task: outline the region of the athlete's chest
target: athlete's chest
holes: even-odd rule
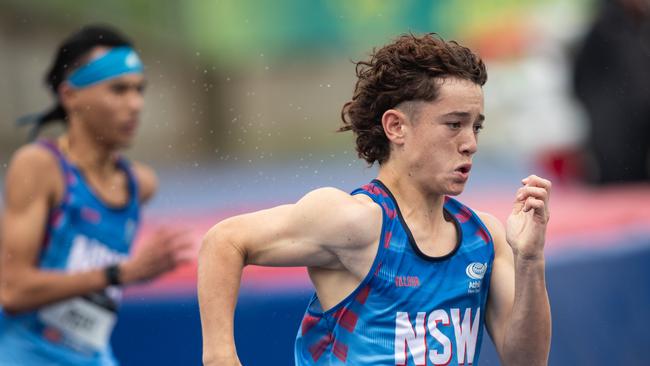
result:
[[[471,253],[474,255],[461,255],[445,261],[436,263],[423,263],[417,260],[400,260],[393,263],[389,260],[380,268],[373,286],[377,288],[388,301],[396,307],[409,308],[431,308],[449,302],[465,301],[472,303],[481,302],[489,284],[492,263],[492,259],[489,253]]]
[[[411,307],[434,307],[438,304],[464,299],[470,302],[481,301],[482,295],[488,288],[493,258],[493,248],[490,241],[479,235],[471,235],[465,230],[460,232],[460,241],[455,248],[446,255],[439,257],[432,257],[424,255],[413,240],[399,226],[395,226],[392,232],[385,235],[391,237],[385,244],[386,251],[378,268],[373,284],[392,304]]]
[[[101,175],[90,171],[82,170],[77,167],[75,172],[80,185],[84,185],[86,189],[92,193],[103,204],[108,207],[118,208],[126,206],[130,201],[132,192],[130,192],[129,185],[128,176],[123,170],[117,169],[109,174]]]
[[[447,256],[455,251],[461,236],[459,232],[460,228],[454,222],[446,221],[437,230],[433,230],[425,224],[419,224],[412,222],[405,218],[403,223],[408,225],[414,246],[417,246],[417,250],[422,253],[424,257],[431,257],[435,258]]]

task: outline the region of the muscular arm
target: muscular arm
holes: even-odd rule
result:
[[[550,347],[551,329],[550,307],[545,282],[545,264],[543,255],[544,233],[548,216],[547,204],[548,192],[541,194],[533,182],[522,188],[523,194],[515,203],[515,208],[509,220],[507,240],[503,225],[495,218],[485,214],[480,214],[494,240],[495,256],[488,300],[486,323],[503,365],[547,365]],[[523,229],[516,223],[518,214],[526,224]],[[540,220],[535,224],[533,215],[539,215]],[[529,199],[533,203],[526,203]]]
[[[106,280],[101,270],[72,274],[65,274],[61,272],[40,270],[37,266],[38,259],[49,209],[56,198],[58,189],[62,195],[62,184],[55,179],[62,179],[56,161],[52,156],[41,148],[34,146],[27,146],[18,151],[10,164],[6,179],[5,201],[6,205],[2,220],[0,255],[1,264],[0,299],[4,310],[11,313],[26,311],[67,298],[95,291],[107,286]]]
[[[381,211],[365,204],[340,191],[327,188],[311,192],[294,205],[286,205],[228,219],[214,226],[205,236],[199,257],[198,288],[203,335],[203,360],[206,365],[238,365],[233,334],[233,317],[243,267],[248,264],[271,266],[306,266],[336,269],[344,268],[341,258],[374,242],[377,230],[359,224],[373,215],[380,217]]]

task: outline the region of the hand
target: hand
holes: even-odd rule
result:
[[[523,187],[518,190],[512,211],[507,220],[506,233],[506,240],[512,248],[515,255],[525,259],[542,259],[547,224],[550,216],[548,205],[551,187],[551,182],[547,180],[534,175],[532,175],[522,180]]]
[[[151,239],[137,247],[132,257],[121,264],[121,281],[125,284],[149,280],[175,269],[179,265],[187,262],[195,258],[198,251],[198,242],[192,238],[188,229],[169,228],[163,227],[154,232]]]

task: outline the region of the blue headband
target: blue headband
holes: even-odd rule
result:
[[[74,88],[83,88],[111,79],[121,76],[125,74],[136,73],[141,74],[143,71],[143,65],[136,52],[131,47],[116,47],[99,57],[91,61],[73,72],[67,79],[68,83]]]

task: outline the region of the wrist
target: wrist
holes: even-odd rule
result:
[[[104,275],[108,286],[118,286],[123,284],[121,273],[121,269],[119,264],[113,264],[108,266],[104,270]]]
[[[543,252],[541,253],[521,253],[513,252],[515,265],[518,267],[524,266],[529,267],[539,267],[537,266],[545,267],[545,260]]]
[[[122,262],[118,264],[120,275],[120,280],[121,284],[127,284],[135,282],[136,280],[132,266],[129,260]]]
[[[519,261],[533,262],[544,261],[544,254],[543,250],[523,251],[518,248],[514,247],[513,250],[513,254],[515,261],[521,260]]]

